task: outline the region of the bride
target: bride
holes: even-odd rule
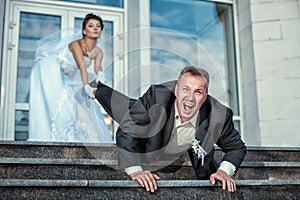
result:
[[[78,39],[71,39],[74,41],[62,40],[57,44],[51,43],[37,49],[37,58],[38,60],[32,69],[31,78],[29,109],[29,141],[50,141],[75,142],[112,143],[113,139],[105,122],[99,106],[94,99],[94,95],[95,87],[88,83],[93,80],[95,86],[99,80],[104,81],[104,78],[101,65],[103,56],[103,52],[100,48],[96,46],[98,40],[104,27],[102,19],[98,16],[91,13],[85,16],[82,25],[82,36]]]

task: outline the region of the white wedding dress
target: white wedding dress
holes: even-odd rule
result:
[[[65,46],[56,52],[49,53],[43,49],[37,49],[37,54],[38,60],[32,69],[31,76],[30,96],[29,105],[29,136],[28,141],[46,141],[69,142],[107,143],[112,143],[114,142],[97,101],[87,97],[84,91],[79,70],[74,59],[72,54],[68,48],[68,43]],[[85,56],[85,61],[89,76],[89,81],[94,80],[96,76],[93,65],[94,62]]]

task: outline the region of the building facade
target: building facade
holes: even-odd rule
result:
[[[1,19],[0,32],[1,37],[0,78],[1,83],[0,110],[0,140],[26,140],[28,132],[28,98],[30,94],[30,72],[34,62],[35,51],[38,46],[37,41],[58,32],[60,39],[69,36],[71,31],[80,29],[84,15],[91,12],[99,15],[103,18],[105,27],[101,37],[100,45],[105,54],[103,65],[105,73],[113,87],[133,97],[141,95],[150,84],[176,79],[183,66],[190,65],[202,66],[207,69],[211,75],[210,94],[233,109],[235,124],[248,146],[284,146],[292,147],[300,145],[300,137],[298,133],[300,126],[298,114],[300,110],[300,93],[297,87],[300,83],[300,0],[185,0],[90,0],[86,1],[74,0],[5,0],[0,2]]]

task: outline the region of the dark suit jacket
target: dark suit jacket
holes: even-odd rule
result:
[[[177,158],[183,153],[181,152],[176,155],[164,155],[164,148],[168,143],[173,129],[175,112],[174,104],[176,99],[174,92],[176,81],[172,81],[163,84],[151,86],[144,95],[137,100],[128,97],[101,83],[98,84],[98,88],[96,92],[96,97],[110,116],[120,124],[116,136],[119,153],[119,164],[121,168],[139,165],[145,165],[153,163],[158,160],[164,160],[170,158],[169,162],[174,161],[173,158]],[[208,97],[200,109],[200,113],[197,120],[196,138],[207,153],[204,160],[204,165],[201,165],[201,161],[197,157],[192,149],[188,149],[190,159],[196,174],[199,179],[206,179],[217,170],[218,164],[214,159],[214,144],[218,145],[225,154],[222,161],[228,161],[235,165],[238,169],[246,154],[246,148],[244,142],[242,141],[238,132],[234,127],[232,119],[233,114],[231,109],[224,106],[211,96]]]

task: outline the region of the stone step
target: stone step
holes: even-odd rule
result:
[[[93,144],[71,143],[45,142],[0,141],[0,199],[99,199],[192,199],[269,199],[299,199],[300,165],[300,160],[299,156],[300,148],[278,148],[248,147],[248,153],[240,169],[235,177],[239,190],[233,194],[222,190],[220,185],[213,186],[207,181],[195,180],[194,172],[188,159],[179,167],[177,162],[165,168],[163,172],[157,172],[162,180],[158,182],[159,190],[152,194],[148,193],[135,182],[130,180],[123,170],[115,170],[117,163],[116,144]],[[216,157],[219,161],[223,153],[216,147]]]
[[[247,153],[245,158],[244,161],[253,162],[259,161],[284,162],[300,162],[300,147],[247,147]],[[216,159],[219,161],[223,154],[219,148],[216,148]]]
[[[69,180],[78,179],[93,179],[97,180],[110,179],[128,179],[128,176],[121,170],[116,170],[116,160],[83,159],[75,159],[31,158],[1,158],[0,163],[0,178],[11,179],[71,179]],[[243,162],[241,167],[236,175],[236,179],[300,179],[300,162]],[[186,179],[195,179],[194,172],[190,162],[186,162],[182,166],[174,164],[165,168],[158,173],[161,178],[170,180],[173,179],[179,180]]]
[[[0,141],[0,158],[2,157],[35,158],[61,158],[94,159],[94,158],[101,159],[116,159],[116,144],[96,144],[88,143],[90,144],[76,143],[48,142],[38,142],[16,141]],[[300,147],[247,147],[248,151],[244,161],[260,161],[293,162],[300,162]],[[216,159],[220,160],[223,153],[221,152],[219,148],[216,148]]]
[[[247,154],[244,161],[255,161],[253,162],[260,161],[264,161],[281,162],[279,161],[285,162],[300,162],[300,147],[248,147]]]
[[[76,143],[49,142],[38,142],[16,141],[0,141],[0,157],[7,158],[11,157],[12,158],[50,158],[65,159],[63,158],[69,159],[73,158],[74,159],[95,159],[93,158],[102,159],[116,159],[116,144],[98,144],[100,143],[95,144],[89,143],[90,144]]]
[[[245,180],[250,179],[261,180],[259,179],[272,180],[300,180],[300,162],[249,162],[245,161],[247,162],[243,162],[240,168],[237,173],[234,177],[234,179],[239,180]],[[170,170],[168,171],[172,173],[165,173],[157,172],[161,179],[168,179],[170,180],[174,179],[178,180],[185,179],[195,179],[193,170],[191,166],[182,166],[178,171],[171,170],[179,166],[169,166]]]
[[[300,180],[236,180],[237,191],[232,193],[222,190],[221,184],[211,185],[209,181],[203,180],[170,180],[166,181],[162,180],[158,181],[158,190],[153,193],[146,192],[145,189],[140,187],[135,181],[127,180],[48,180],[14,179],[10,180],[4,179],[0,179],[0,196],[2,200],[42,199],[46,200],[51,199],[140,199],[214,199],[243,200],[264,199],[300,199]]]

